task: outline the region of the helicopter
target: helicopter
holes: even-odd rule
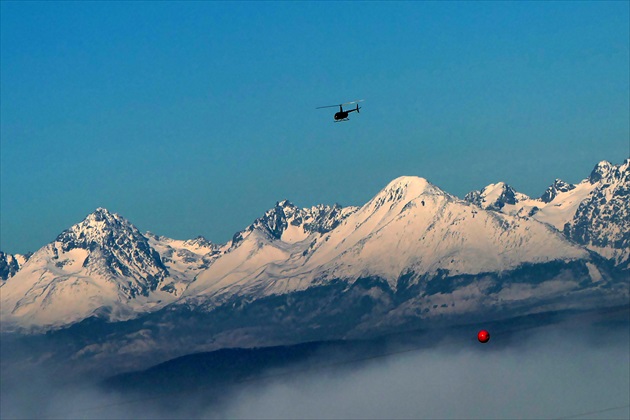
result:
[[[349,102],[337,105],[333,105],[317,107],[316,109],[335,107],[339,106],[340,111],[334,114],[334,118],[335,122],[349,121],[348,114],[356,111],[358,114],[360,109],[358,103],[364,101],[363,99]],[[352,104],[357,104],[355,109],[350,109],[344,110],[343,107],[345,105],[350,105]]]

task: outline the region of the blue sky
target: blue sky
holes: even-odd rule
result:
[[[629,2],[402,2],[191,2],[92,2],[72,3],[0,2],[1,222],[0,249],[6,252],[31,252],[53,240],[57,234],[100,206],[122,214],[141,229],[176,238],[203,236],[222,243],[284,197],[303,207],[320,203],[362,205],[393,178],[403,175],[420,175],[448,192],[461,196],[492,182],[505,181],[521,192],[538,197],[556,177],[575,183],[586,177],[600,159],[620,164],[630,153]],[[333,124],[334,109],[320,110],[316,107],[365,97],[362,112],[347,123]]]

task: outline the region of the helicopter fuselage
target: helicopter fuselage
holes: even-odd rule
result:
[[[342,111],[344,112],[338,112],[334,115],[334,119],[337,120],[342,120],[347,118],[349,113],[346,111]]]
[[[358,112],[360,108],[359,109],[358,104],[356,109],[343,110],[342,106],[340,106],[340,111],[336,113],[335,113],[334,117],[335,121],[339,121],[346,120],[348,117],[349,113],[354,112]]]

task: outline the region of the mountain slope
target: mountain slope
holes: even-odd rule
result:
[[[208,268],[225,250],[220,245],[214,244],[202,236],[189,240],[178,240],[156,235],[149,232],[145,235],[148,241],[149,246],[159,254],[162,262],[168,271],[169,277],[163,281],[160,289],[178,296],[184,291],[200,272]]]

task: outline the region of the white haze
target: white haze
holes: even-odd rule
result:
[[[491,344],[459,349],[447,346],[387,359],[380,359],[369,367],[340,376],[329,372],[305,379],[300,377],[244,394],[219,416],[230,418],[555,418],[630,404],[630,356],[627,330],[607,336],[600,343],[598,337],[549,330],[539,332],[521,345],[494,351]],[[627,408],[603,413],[600,418],[628,418],[630,412]],[[218,413],[206,412],[211,417]]]
[[[234,394],[227,395],[220,407],[206,407],[204,395],[191,396],[182,394],[160,395],[153,399],[142,399],[121,395],[113,397],[90,388],[57,389],[43,375],[9,379],[15,383],[2,385],[2,418],[31,417],[76,418],[171,418],[176,417],[237,418],[487,418],[561,418],[626,405],[622,408],[574,418],[630,418],[630,334],[625,324],[615,329],[585,326],[539,328],[511,338],[509,344],[493,340],[485,346],[470,340],[468,345],[445,342],[433,348],[377,359],[360,367],[330,368],[282,377],[273,381],[252,382]],[[174,409],[166,409],[157,403],[169,399],[176,402]]]

